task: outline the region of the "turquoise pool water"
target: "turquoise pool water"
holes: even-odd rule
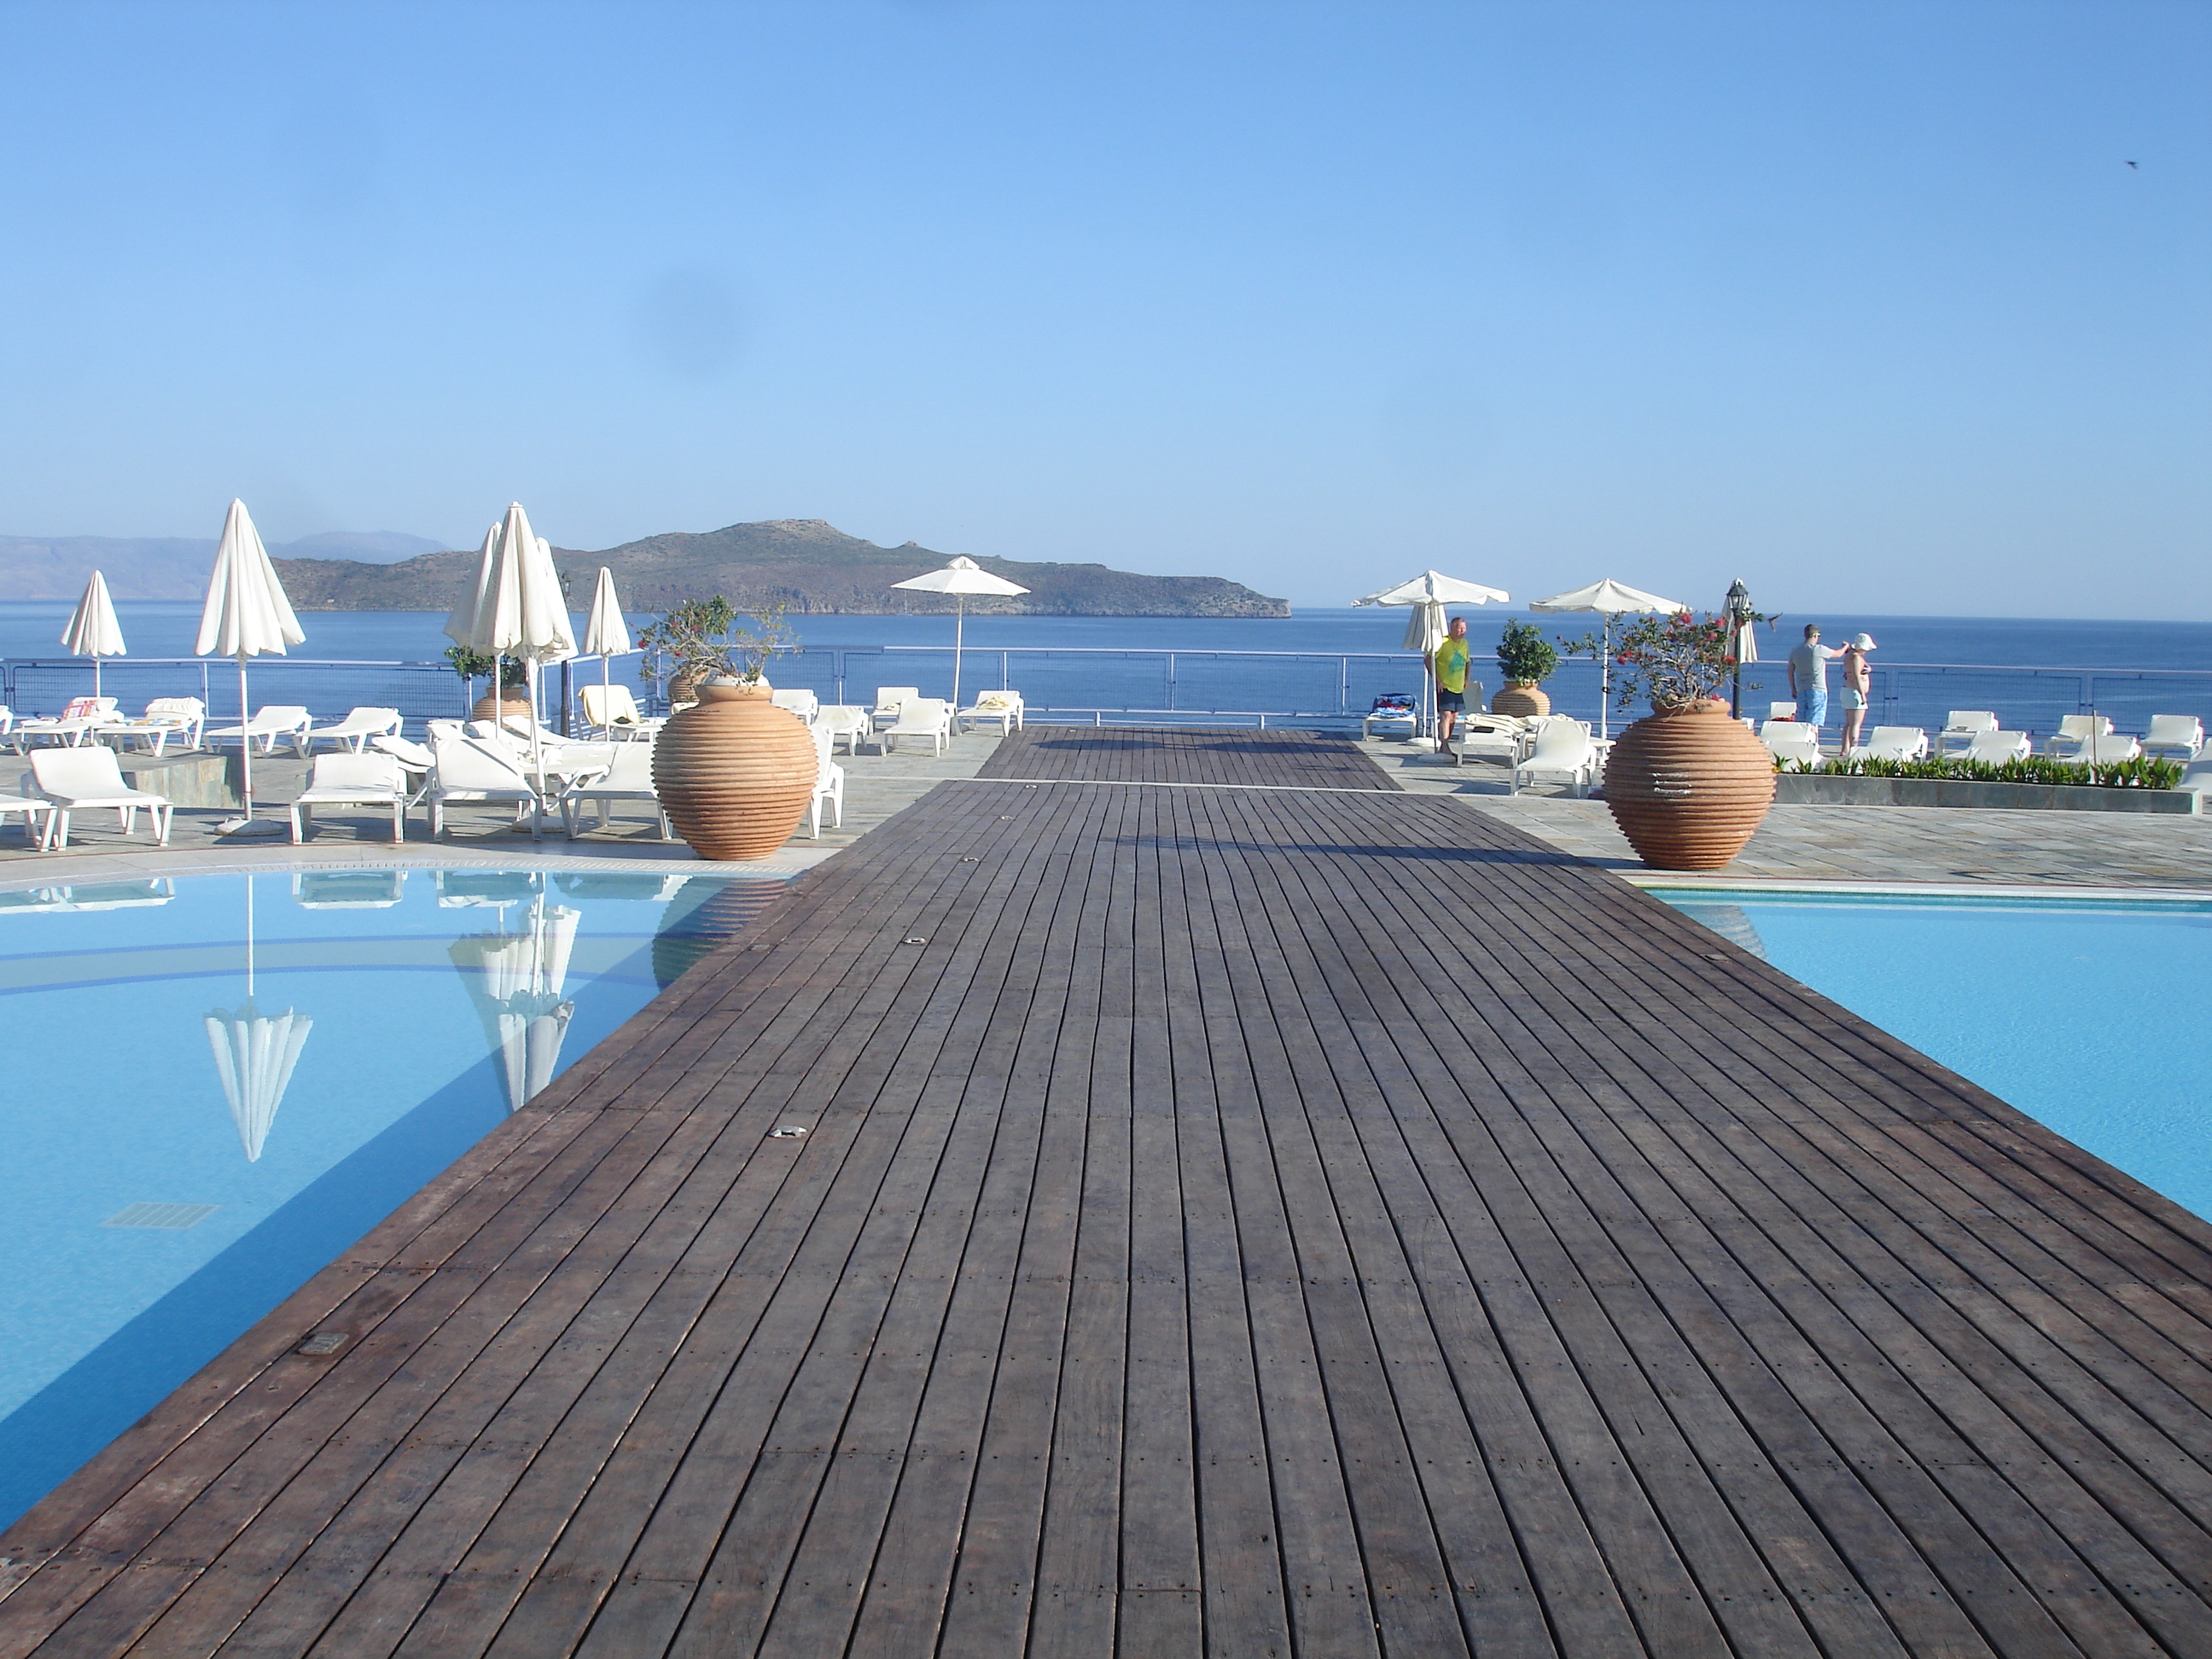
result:
[[[1919,898],[1657,890],[1657,896],[2202,1216],[2212,1215],[2212,904],[2182,902]]]
[[[8,1085],[0,1107],[0,1526],[16,1516],[411,1194],[781,888],[761,878],[468,870],[199,876],[0,892],[0,1018],[8,1034]]]

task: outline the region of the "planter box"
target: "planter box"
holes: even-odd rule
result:
[[[2143,814],[2193,814],[2199,810],[2194,792],[1947,780],[1778,773],[1774,800],[1777,805],[1801,804],[2101,811]]]
[[[119,769],[130,787],[166,797],[174,806],[188,808],[233,808],[241,803],[242,764],[239,755],[234,751],[222,754],[192,752],[160,757],[125,754],[118,755]]]

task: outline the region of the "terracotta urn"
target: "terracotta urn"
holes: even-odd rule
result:
[[[1510,683],[1491,696],[1490,712],[1526,718],[1548,714],[1552,709],[1548,696],[1535,682]]]
[[[527,718],[532,710],[526,695],[518,690],[510,690],[507,695],[489,694],[477,700],[471,708],[471,718],[480,720],[499,721],[511,716]]]
[[[655,740],[651,769],[654,787],[678,834],[703,858],[720,860],[756,859],[770,855],[786,844],[805,813],[816,779],[817,758],[814,738],[799,717],[774,704],[767,684],[709,680],[696,686],[698,702],[672,716]]]
[[[1645,864],[1656,868],[1690,871],[1717,868],[1730,863],[1747,843],[1771,803],[1774,791],[1773,760],[1752,730],[1729,716],[1725,702],[1706,700],[1680,707],[1654,706],[1653,714],[1632,725],[1613,744],[1606,765],[1602,794],[1617,823]]]

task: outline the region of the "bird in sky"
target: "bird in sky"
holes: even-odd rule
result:
[[[2126,161],[2126,165],[2131,168],[2139,170],[2138,164],[2134,161],[2130,160]]]

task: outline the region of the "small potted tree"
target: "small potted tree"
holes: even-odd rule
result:
[[[637,629],[636,642],[642,650],[673,659],[673,667],[665,690],[672,704],[696,702],[697,682],[728,670],[729,633],[738,614],[727,599],[719,594],[706,598],[684,600],[671,609],[659,621]]]
[[[1640,617],[1623,632],[1615,647],[1614,670],[1619,707],[1648,697],[1652,712],[1630,726],[1611,749],[1604,775],[1603,796],[1618,825],[1646,864],[1665,869],[1697,870],[1721,867],[1741,852],[1771,804],[1774,788],[1772,760],[1753,731],[1729,715],[1728,702],[1717,695],[1736,666],[1731,626],[1725,617],[1698,617],[1686,612]]]
[[[474,702],[471,710],[472,719],[498,721],[513,715],[527,716],[532,712],[527,692],[528,676],[526,665],[516,657],[481,654],[458,645],[447,648],[445,656],[472,691],[475,679],[488,678],[493,682],[486,695]]]
[[[1496,654],[1504,687],[1491,697],[1490,712],[1527,718],[1549,714],[1551,707],[1547,695],[1540,687],[1557,670],[1559,654],[1534,624],[1522,621],[1505,624]]]
[[[678,659],[671,694],[681,684],[696,699],[670,719],[655,742],[651,769],[656,792],[678,835],[704,858],[720,860],[767,857],[787,842],[811,799],[818,769],[815,737],[804,722],[774,704],[765,671],[770,658],[796,646],[779,605],[750,614],[750,627],[735,627],[737,611],[717,596],[678,607],[662,624],[659,643]]]

